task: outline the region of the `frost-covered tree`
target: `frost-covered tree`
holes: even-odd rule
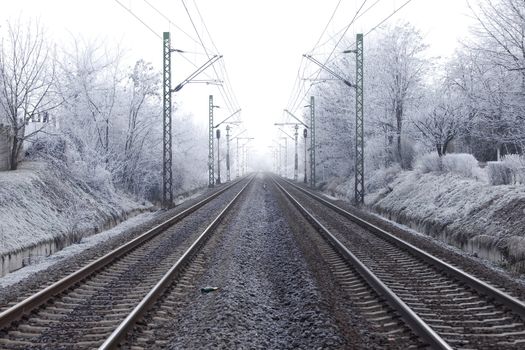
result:
[[[462,129],[464,116],[464,110],[456,97],[452,88],[445,85],[429,90],[428,94],[424,99],[419,114],[411,120],[422,137],[420,138],[424,144],[428,145],[435,149],[440,157],[446,154],[452,141],[457,138]]]
[[[473,38],[451,62],[451,80],[459,89],[461,93],[458,97],[467,109],[466,114],[467,120],[461,140],[465,145],[467,151],[472,152],[479,158],[483,160],[499,159],[501,154],[521,152],[525,144],[525,34],[523,28],[525,9],[525,2],[516,0],[483,0],[476,6],[471,6],[473,15],[477,20],[477,25],[473,30]]]
[[[471,6],[472,12],[477,20],[478,26],[473,30],[478,40],[471,45],[473,48],[486,54],[494,64],[503,68],[508,71],[515,71],[525,80],[525,32],[524,28],[525,16],[525,2],[522,0],[482,0],[477,7]]]
[[[29,140],[40,132],[46,125],[26,133],[26,127],[30,121],[42,118],[47,119],[48,113],[61,103],[56,93],[56,82],[54,49],[50,47],[45,39],[44,30],[38,22],[23,23],[19,22],[7,22],[0,43],[0,111],[4,121],[10,128],[10,151],[9,162],[11,170],[16,170],[24,141]]]
[[[128,125],[120,127],[120,133],[124,136],[123,145],[123,151],[117,153],[122,157],[118,157],[120,164],[119,170],[117,174],[118,179],[126,188],[135,192],[141,192],[137,187],[137,183],[144,180],[144,168],[145,154],[149,139],[158,137],[160,127],[156,124],[160,124],[160,94],[160,76],[159,72],[155,71],[151,64],[142,60],[138,60],[130,73],[125,90],[125,94],[124,99],[129,98],[129,102],[126,113],[120,116],[121,121]]]
[[[403,158],[403,139],[406,119],[411,109],[415,107],[422,94],[422,88],[425,75],[429,67],[429,62],[424,55],[427,46],[424,42],[420,32],[409,23],[403,23],[393,26],[389,26],[382,29],[375,40],[370,46],[368,61],[368,81],[370,94],[368,99],[372,106],[371,114],[374,119],[374,124],[385,133],[389,143],[395,143],[395,157],[402,167],[410,167],[410,162]]]
[[[313,94],[315,98],[316,122],[316,150],[317,152],[316,163],[319,175],[328,178],[335,176],[350,176],[354,168],[354,136],[355,114],[353,106],[355,106],[355,92],[339,81],[330,80],[317,85],[313,90]],[[351,68],[353,63],[345,59],[339,59],[333,67],[342,72],[352,72],[356,68]],[[304,119],[309,125],[309,109],[304,109]],[[300,134],[302,142],[302,131]]]
[[[120,84],[126,77],[119,68],[121,57],[120,51],[113,51],[94,41],[86,41],[79,39],[73,41],[72,46],[64,49],[61,59],[61,80],[62,93],[67,101],[66,108],[68,115],[62,124],[73,132],[82,130],[76,133],[85,140],[107,163],[109,162],[111,141],[111,125],[119,107],[118,103]]]

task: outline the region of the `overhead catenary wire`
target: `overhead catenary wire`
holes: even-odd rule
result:
[[[172,21],[163,13],[159,10],[153,5],[152,5],[150,1],[146,0],[142,0],[157,13],[161,16],[177,29],[195,43],[198,44],[199,44],[199,42],[189,34]]]
[[[346,25],[337,31],[321,44],[317,47],[322,47],[328,43],[332,41],[333,41],[334,37],[336,37],[345,30],[346,26]],[[358,15],[355,19],[356,20],[360,19],[363,16],[367,13],[374,7],[382,0],[377,0]],[[319,55],[312,52],[309,54],[314,55]]]
[[[238,110],[239,104],[234,93],[233,88],[231,85],[231,81],[228,74],[224,57],[219,63],[222,68],[224,77],[225,85],[226,83],[225,89],[229,90],[228,95],[235,108],[233,108]],[[192,0],[197,13],[206,32],[210,41],[216,52],[219,51],[203,18],[203,17],[195,0]]]
[[[337,41],[329,55],[325,61],[324,65],[325,67],[328,63],[331,57],[344,37],[351,26],[355,21],[357,17],[367,2],[369,0],[364,0],[363,2],[356,12],[356,13],[350,22],[346,27],[338,41]],[[313,85],[310,85],[303,96],[299,95],[298,97],[294,102],[290,110],[293,112],[301,102],[311,89]],[[316,80],[318,78],[321,72],[320,68],[316,76]]]
[[[333,38],[337,36],[347,28],[355,21],[363,16],[379,3],[382,0],[377,0],[354,18],[353,18],[349,25],[346,25],[321,44],[319,46],[319,42],[323,35],[325,31],[324,29],[323,33],[315,47],[309,52],[311,56],[318,55],[314,51],[318,48],[322,47],[335,39]],[[293,108],[290,101],[294,100],[295,101],[302,101],[309,92],[310,88],[302,95],[299,89],[296,94],[294,94],[295,84],[290,97],[287,107],[290,109],[295,109],[296,102],[293,103]],[[311,76],[313,76],[320,73],[322,69],[318,67]],[[299,81],[302,77],[298,77]],[[333,57],[334,60],[337,56]],[[297,77],[295,81],[297,82]],[[295,95],[295,99],[293,98]]]
[[[363,35],[366,36],[375,30],[379,27],[385,22],[393,16],[403,8],[411,2],[414,0],[407,0],[406,2],[397,9],[395,10],[388,16],[380,22],[370,30]]]
[[[185,1],[181,0],[182,4],[196,34],[200,43],[209,59],[210,56],[209,50],[206,46],[200,34],[188,8]],[[236,108],[236,106],[226,89],[223,85],[219,85],[219,92],[223,98],[227,106],[230,111],[234,111]],[[215,53],[218,54],[217,49],[210,34],[198,9],[194,1],[194,4],[200,17],[202,23],[205,28],[209,38],[213,45],[215,49]],[[225,79],[220,79],[220,75],[219,75],[215,66],[211,66],[218,80],[227,80]],[[228,85],[228,82],[224,83]]]
[[[147,24],[137,15],[130,9],[125,6],[118,0],[113,0],[116,2],[123,8],[127,11],[140,22],[149,30],[156,36],[160,39],[162,39],[162,37]]]
[[[347,25],[342,28],[333,35],[327,40],[320,45],[319,44],[326,31],[334,17],[337,10],[340,5],[339,1],[330,19],[324,29],[316,44],[309,53],[311,55],[320,55],[315,53],[315,50],[320,47],[322,47],[332,40],[344,30],[349,26]],[[292,100],[294,101],[301,96],[301,90],[297,90],[297,93],[294,93],[298,82],[300,85],[302,78],[301,78],[304,74],[305,69],[303,69],[303,75],[299,74],[304,57],[301,61],[297,76],[287,105],[291,110]],[[353,19],[351,23],[360,18],[364,15],[380,2],[382,0],[377,0],[367,8]],[[321,71],[321,68],[317,68],[311,76],[315,75]],[[299,100],[304,99],[305,95]],[[304,89],[304,86],[300,87]],[[293,104],[295,105],[295,101]]]
[[[143,20],[130,9],[125,6],[118,0],[113,0],[116,2],[123,8],[128,12],[142,24],[157,37],[162,40],[162,37],[154,30]],[[183,55],[185,53],[190,53],[192,52],[181,51],[181,57],[186,61],[191,64],[194,68],[198,68],[198,66],[192,61]],[[208,78],[212,79],[205,71],[204,73]]]
[[[233,88],[231,85],[231,81],[228,74],[224,58],[219,62],[219,67],[222,69],[222,73],[224,77],[225,84],[223,87],[225,91],[224,91],[230,102],[233,106],[233,109],[238,109],[239,104],[234,93]],[[193,0],[194,6],[203,26],[214,49],[218,52],[218,49],[205,22],[197,4],[195,0]]]
[[[231,111],[235,110],[235,106],[230,97],[224,86],[227,82],[223,84],[219,85],[219,92],[227,106],[227,108]],[[189,18],[203,48],[207,55],[209,55],[206,46],[199,33],[187,6],[184,0],[182,0],[182,4],[183,4],[187,14]],[[200,16],[200,11],[198,11],[197,5],[194,1],[194,5],[200,17],[201,22],[205,28],[207,28],[201,15]],[[208,30],[206,29],[209,38],[216,51],[218,50],[214,43]],[[218,79],[220,79],[220,76],[215,66],[212,66],[213,70]],[[218,64],[221,65],[222,62]]]
[[[312,49],[311,48],[310,53],[314,51],[329,27],[330,24],[335,16],[336,13],[338,9],[341,4],[342,0],[339,0],[337,4],[332,13],[330,18],[321,34],[319,38]]]
[[[389,19],[392,17],[403,8],[411,2],[414,0],[408,0],[396,9],[386,17],[375,25],[362,36],[365,37],[377,29],[382,25]],[[354,41],[348,46],[352,47],[351,46],[355,45],[355,41]]]
[[[386,17],[380,21],[364,34],[363,37],[365,37],[374,31],[382,25],[407,5],[414,0],[407,0]],[[288,107],[290,110],[294,110],[297,108],[298,102],[302,101],[306,97],[310,91],[314,83],[312,82],[307,89],[304,94],[299,93],[294,101],[293,105],[290,108],[290,104]],[[352,20],[351,25],[355,19],[359,18],[367,12],[381,0],[376,0],[373,4],[369,6],[366,10]],[[314,81],[317,80],[322,70],[323,69],[319,68],[310,76],[316,75]],[[346,33],[347,29],[332,50],[332,55],[335,50]],[[325,65],[330,64],[338,56],[336,55],[331,60],[327,58]],[[330,39],[319,46],[320,48],[324,45],[329,41],[333,40],[334,35]],[[351,46],[355,45],[355,41],[349,45]],[[345,28],[349,28],[348,24]],[[338,33],[342,32],[340,30]]]

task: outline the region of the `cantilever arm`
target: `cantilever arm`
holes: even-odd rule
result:
[[[280,131],[282,132],[291,139],[294,140],[296,139],[290,135],[285,131],[283,129],[279,128]]]
[[[310,55],[304,55],[302,56],[308,59],[335,77],[340,80],[346,85],[352,88],[355,88],[356,86],[337,73],[314,58]]]
[[[215,55],[211,58],[194,72],[192,74],[173,89],[172,92],[177,92],[181,90],[184,86],[190,82],[201,73],[217,61],[223,57],[222,55],[218,56],[219,55]]]
[[[213,127],[216,128],[222,124],[235,115],[240,112],[241,112],[242,109],[239,109],[233,113],[228,117]]]
[[[294,115],[289,111],[286,109],[283,110],[295,119],[300,123],[307,128],[309,128],[309,126],[303,122]]]

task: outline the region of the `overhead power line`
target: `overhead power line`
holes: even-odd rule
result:
[[[340,29],[334,34],[329,37],[331,38],[329,38],[320,45],[317,47],[322,47],[328,43],[332,41],[333,41],[334,37],[336,37],[341,33],[344,31],[347,26],[346,25]],[[377,0],[358,15],[355,19],[356,20],[360,18],[365,15],[369,11],[378,4],[381,0]],[[313,54],[315,53],[311,52],[312,55],[315,55]]]
[[[331,57],[344,37],[351,26],[354,22],[361,11],[367,2],[369,0],[364,0],[349,24],[346,27],[344,31],[339,39],[334,46],[332,50],[327,58],[324,63],[323,66],[327,66]],[[300,104],[301,102],[311,89],[313,85],[310,85],[303,96],[299,95],[291,107],[291,110],[294,111],[299,103]],[[321,73],[321,69],[319,69],[315,79],[317,79]]]
[[[144,2],[156,12],[166,20],[177,29],[185,35],[196,44],[199,44],[199,42],[189,34],[177,25],[172,21],[163,13],[159,10],[147,0],[143,0]]]
[[[385,22],[393,16],[413,0],[407,0],[406,2],[397,9],[392,12],[391,14],[381,21],[379,23],[366,33],[363,35],[366,36],[379,27]]]
[[[382,25],[407,5],[414,0],[406,0],[401,6],[396,9],[386,17],[380,21],[362,36],[365,37],[374,31]],[[373,7],[381,0],[377,0],[367,8],[361,13],[356,15],[352,20],[349,25],[344,28],[345,30],[343,34],[338,41],[334,47],[331,53],[332,55],[335,50],[343,38],[347,31],[350,25],[357,19],[361,17]],[[307,90],[302,94],[299,92],[296,96],[293,105],[289,105],[289,109],[294,110],[297,105],[301,101],[307,96],[311,89],[314,84],[313,81],[309,86]],[[315,75],[314,83],[317,80],[322,70],[323,69],[318,68],[309,78]],[[330,61],[330,54],[329,57],[326,61],[325,65],[329,65],[338,55],[334,56]],[[330,39],[319,46],[320,47],[324,46],[327,42],[333,39],[334,35]],[[340,29],[336,35],[340,33],[344,29]],[[351,46],[355,45],[355,41],[350,45]],[[361,9],[366,1],[365,0],[363,4],[360,9]]]
[[[162,40],[162,37],[148,25],[137,15],[128,8],[122,4],[119,0],[115,0],[119,5],[127,11],[134,17],[139,21],[156,36],[160,39]]]
[[[229,79],[226,73],[221,77],[221,76],[214,65],[212,68],[218,80],[226,81],[225,83],[218,86],[219,88],[219,92],[227,106],[230,111],[237,109],[238,105],[231,88],[231,83],[230,85]],[[208,58],[210,58],[209,48],[207,48],[202,37],[199,32],[195,23],[192,17],[188,7],[185,1],[181,0],[182,4],[195,32],[202,47],[204,51]],[[195,1],[193,3],[195,7],[196,11],[207,34],[211,43],[215,50],[214,52],[218,55],[218,50],[215,44],[200,12]],[[225,66],[223,61],[221,59],[220,66],[226,72]]]
[[[337,36],[343,32],[347,27],[363,16],[380,2],[382,0],[377,0],[363,11],[358,14],[350,23],[339,30],[328,39],[319,45],[319,43],[323,36],[328,26],[332,19],[331,18],[313,49],[310,52],[310,56],[319,55],[314,53],[317,48],[322,47],[332,40]],[[298,87],[297,94],[293,94],[298,83],[302,82],[304,87],[304,80],[303,82],[299,73],[292,89],[292,93],[289,100],[288,107],[292,110],[291,101],[294,100],[294,106],[296,102],[304,99],[306,95],[310,90],[309,87],[305,94],[300,97],[302,88]],[[320,74],[321,70],[319,67],[311,76],[311,77],[317,74]],[[336,11],[339,6],[339,3],[336,7]],[[332,16],[334,16],[335,10]],[[295,109],[295,107],[292,108]]]
[[[238,109],[239,105],[231,85],[231,81],[229,77],[224,59],[220,61],[220,66],[223,72],[225,84],[224,89],[225,89],[225,93],[231,101],[233,108],[231,109]],[[212,45],[216,52],[219,51],[207,26],[197,4],[195,0],[192,0],[197,13],[205,30]]]
[[[312,53],[317,47],[317,46],[321,40],[327,30],[335,15],[342,1],[343,0],[339,0],[336,6],[333,11],[331,16],[325,27],[316,43],[312,49],[311,48],[310,53]]]

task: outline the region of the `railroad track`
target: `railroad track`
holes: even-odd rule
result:
[[[57,282],[0,313],[0,349],[72,349],[95,348],[106,349],[115,348],[131,328],[172,283],[185,270],[222,219],[252,181],[254,177],[235,183],[222,189],[166,221]],[[223,206],[221,202],[226,200],[227,204]]]
[[[420,347],[422,342],[436,349],[515,349],[525,347],[525,303],[400,239],[310,192],[287,181],[275,180],[276,184],[294,205],[321,234],[330,247],[321,247],[331,268],[367,319],[385,336],[407,341],[407,348]],[[419,342],[406,330],[407,326],[420,338]]]

